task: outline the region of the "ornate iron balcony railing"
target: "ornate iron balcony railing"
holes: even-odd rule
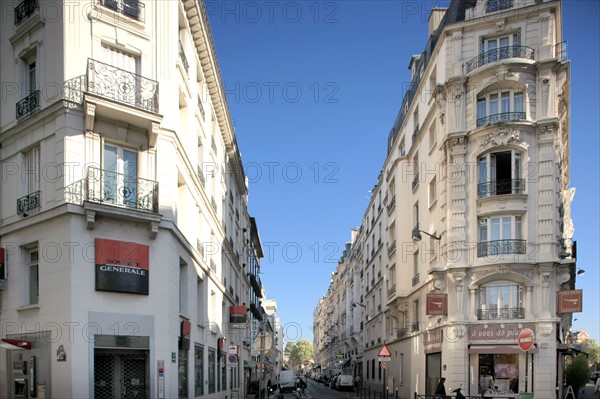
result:
[[[522,121],[526,120],[526,112],[505,112],[503,113],[499,113],[483,117],[476,120],[476,126],[479,127],[496,123],[504,123],[518,121]]]
[[[27,216],[26,213],[32,210],[40,207],[40,197],[41,191],[37,191],[17,199],[17,214],[20,215]]]
[[[128,17],[134,19],[138,21],[143,22],[143,12],[145,5],[137,0],[98,0],[99,4],[100,4],[112,10]]]
[[[15,15],[15,25],[17,25],[32,15],[39,6],[38,0],[24,0],[19,4],[15,7],[14,11]]]
[[[179,56],[186,71],[187,74],[189,71],[189,64],[182,45],[180,41],[179,46]]]
[[[568,58],[567,51],[567,41],[563,41],[555,45],[555,57],[557,57],[560,61],[564,61]]]
[[[397,338],[401,338],[407,336],[409,329],[407,328],[400,328],[398,329],[396,334]]]
[[[395,252],[396,248],[396,240],[394,240],[390,245],[388,248],[388,256],[390,256]]]
[[[524,46],[519,46],[515,45],[513,46],[506,46],[485,52],[474,58],[466,63],[466,69],[468,73],[481,66],[504,59],[511,58],[515,58],[534,59],[534,49]]]
[[[525,319],[525,312],[523,307],[519,307],[517,308],[511,308],[489,309],[477,309],[477,316],[478,320],[497,320],[520,319]]]
[[[502,180],[497,180],[479,183],[477,187],[478,194],[478,198],[481,198],[499,195],[512,194],[522,194],[525,190],[525,179],[506,179]]]
[[[526,254],[526,240],[518,239],[504,239],[502,240],[497,240],[481,242],[477,243],[477,257],[481,257],[498,255],[509,254]]]
[[[420,322],[416,321],[416,322],[411,323],[411,332],[418,332],[420,329]]]
[[[31,115],[40,108],[40,91],[36,90],[18,102],[16,104],[16,116],[17,120]]]
[[[419,183],[419,173],[417,172],[414,177],[412,181],[412,189],[414,190]]]
[[[396,201],[396,195],[393,195],[391,200],[389,204],[387,206],[387,210],[389,214],[394,207],[395,207]]]
[[[413,276],[412,281],[412,285],[413,287],[419,283],[420,279],[420,275],[421,274],[417,273]]]
[[[70,185],[65,188],[65,202],[82,205],[84,201],[107,204],[127,208],[156,213],[158,212],[158,182],[133,176],[117,173],[113,171],[101,169],[93,167],[89,167],[87,177]]]
[[[389,297],[393,296],[396,292],[396,284],[393,284],[388,290],[388,297]]]
[[[512,8],[513,4],[513,0],[488,0],[486,4],[486,13],[489,13],[508,9]]]
[[[159,83],[156,81],[93,59],[88,59],[87,78],[87,91],[109,99],[151,112],[158,113]]]

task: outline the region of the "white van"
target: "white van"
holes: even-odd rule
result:
[[[347,389],[352,390],[353,388],[353,379],[352,375],[339,375],[335,382],[335,388],[339,390],[342,390]]]
[[[295,385],[295,377],[296,379],[294,372],[291,370],[284,370],[280,372],[279,377],[280,390],[282,393],[288,391],[294,391]]]

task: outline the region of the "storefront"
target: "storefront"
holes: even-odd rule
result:
[[[471,385],[470,390],[470,395],[481,395],[487,398],[504,397],[502,398],[518,397],[519,393],[529,391],[533,385],[533,355],[539,351],[534,345],[529,351],[522,351],[516,342],[520,332],[526,327],[534,331],[535,326],[518,323],[489,323],[470,326],[469,341],[469,368]]]

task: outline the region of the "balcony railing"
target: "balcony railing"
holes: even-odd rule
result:
[[[509,254],[526,254],[526,240],[518,239],[505,239],[503,240],[499,240],[480,242],[477,245],[477,257],[481,257],[498,255]]]
[[[388,256],[390,256],[395,252],[396,248],[396,240],[394,240],[390,245],[388,248]]]
[[[512,8],[513,4],[513,0],[488,0],[486,4],[486,13],[489,13],[508,9]]]
[[[521,58],[533,60],[535,50],[531,48],[523,46],[506,46],[485,52],[474,58],[466,63],[467,74],[468,73],[481,66],[501,60],[511,58]]]
[[[16,104],[16,116],[17,120],[31,115],[40,108],[40,91],[36,90],[18,102]]]
[[[419,283],[420,279],[420,275],[421,274],[417,273],[413,276],[412,281],[412,285],[413,287]]]
[[[488,125],[496,123],[505,123],[509,122],[522,121],[526,120],[526,112],[505,112],[503,113],[499,113],[483,117],[476,120],[476,126],[479,127]]]
[[[197,172],[198,177],[202,186],[204,187],[206,183],[206,181],[202,170],[202,166],[200,165],[198,165]]]
[[[151,112],[158,113],[159,83],[156,81],[96,60],[89,59],[87,71],[87,90],[91,93],[122,103]]]
[[[205,122],[205,112],[204,108],[200,95],[197,96],[198,108],[203,122],[204,120]]]
[[[387,206],[387,207],[388,215],[395,206],[396,202],[396,195],[393,195],[390,202]]]
[[[388,298],[393,296],[396,292],[396,284],[393,284],[388,290]]]
[[[27,216],[27,212],[29,212],[34,209],[40,208],[40,190],[35,192],[27,195],[17,199],[17,215]]]
[[[419,183],[419,173],[417,172],[414,177],[412,181],[412,189],[414,190],[417,186]]]
[[[567,41],[563,41],[555,45],[555,57],[557,57],[560,61],[564,61],[568,58],[567,51]]]
[[[477,309],[477,316],[478,320],[499,320],[520,319],[524,319],[525,315],[524,308],[521,307],[517,308],[511,308],[489,309]]]
[[[138,21],[143,22],[143,11],[146,5],[136,0],[98,0],[100,4],[112,10],[128,17],[134,19]]]
[[[16,6],[14,10],[15,16],[15,25],[17,25],[32,15],[39,6],[38,0],[25,0]]]
[[[407,336],[409,329],[407,328],[398,328],[396,334],[397,338],[401,338]]]
[[[479,183],[477,187],[478,193],[478,198],[482,198],[499,195],[512,194],[522,194],[525,190],[525,179],[506,179],[502,180],[497,180]]]
[[[417,124],[414,129],[412,135],[412,142],[414,142],[419,132],[419,125]]]
[[[117,173],[113,171],[89,167],[87,177],[76,182],[70,185],[65,188],[65,202],[82,205],[84,201],[106,204],[143,211],[158,213],[158,182],[133,176]]]
[[[215,213],[217,212],[217,204],[214,198],[215,197],[211,197],[211,205]]]
[[[179,46],[179,56],[186,71],[187,74],[189,71],[189,64],[182,45],[180,41]]]
[[[411,332],[418,332],[420,329],[420,322],[416,321],[416,322],[411,323],[410,329],[411,327]]]

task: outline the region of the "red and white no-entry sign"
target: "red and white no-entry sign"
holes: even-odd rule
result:
[[[534,333],[531,329],[527,328],[524,328],[519,334],[517,341],[520,349],[523,351],[527,351],[531,349],[534,344]]]

